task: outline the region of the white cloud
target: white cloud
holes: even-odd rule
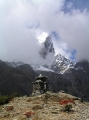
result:
[[[35,60],[38,55],[39,47],[38,42],[37,44],[36,36],[45,31],[49,34],[53,31],[57,31],[60,37],[60,39],[58,43],[63,43],[60,46],[56,44],[56,51],[58,51],[67,57],[69,57],[71,49],[76,49],[77,51],[76,60],[80,60],[85,58],[89,60],[89,54],[88,56],[89,46],[89,33],[88,35],[89,27],[89,13],[85,10],[82,12],[79,10],[72,9],[70,13],[64,13],[62,10],[65,1],[63,0],[55,0],[57,1],[51,0],[0,0],[0,12],[1,18],[0,16],[1,21],[0,30],[2,32],[0,36],[0,47],[1,49],[0,54],[0,58],[4,60],[11,60],[9,61],[19,60],[28,62],[30,60]],[[66,48],[65,44],[68,44],[67,48]],[[70,6],[70,8],[72,4],[71,2]]]
[[[68,46],[65,42],[57,41],[53,39],[54,41],[53,42],[55,50],[55,54],[59,54],[59,53],[69,59],[70,59],[71,55],[71,49],[70,52]]]
[[[40,44],[43,44],[41,43],[45,42],[45,40],[48,35],[46,32],[42,32],[42,34],[41,34],[37,37]]]

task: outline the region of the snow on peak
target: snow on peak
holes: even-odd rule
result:
[[[47,68],[43,66],[39,66],[41,67],[37,68],[37,70],[42,71],[47,71],[50,72],[48,71],[55,72],[51,69]]]
[[[38,41],[40,44],[44,42],[45,42],[46,38],[48,35],[48,33],[44,32],[37,37]]]

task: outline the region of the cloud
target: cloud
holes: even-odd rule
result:
[[[17,61],[19,60],[28,62],[37,60],[39,61],[38,53],[39,49],[39,45],[37,40],[36,37],[43,32],[48,32],[46,33],[50,34],[54,31],[58,34],[59,38],[59,40],[57,37],[57,42],[54,38],[53,41],[55,44],[56,51],[64,55],[69,58],[70,58],[72,50],[76,50],[77,51],[76,56],[76,61],[78,61],[82,59],[89,59],[88,50],[89,52],[89,33],[88,35],[89,27],[89,13],[86,8],[82,11],[79,9],[74,9],[72,2],[68,4],[67,3],[67,7],[72,7],[69,12],[62,11],[65,6],[65,0],[55,0],[57,1],[51,0],[4,0],[0,0],[0,6],[1,24],[0,31],[2,31],[0,35],[0,58],[4,60],[13,61]]]
[[[89,27],[88,29],[89,20],[88,22],[89,16],[89,12],[88,14],[86,10],[82,12],[81,12],[78,10],[73,10],[70,15],[69,13],[65,14],[65,18],[63,13],[62,17],[66,19],[63,20],[62,18],[63,21],[59,22],[60,29],[58,29],[60,35],[62,40],[64,40],[68,45],[70,47],[74,49],[76,49],[77,53],[76,55],[76,59],[77,61],[83,59],[88,59],[89,61],[88,53],[89,49],[88,44],[89,46],[89,33],[88,35]],[[61,18],[58,15],[59,19]]]
[[[63,55],[64,56],[69,59],[71,58],[71,52],[69,50],[68,45],[64,42],[63,42],[56,40],[53,38],[54,49],[55,48],[56,48],[55,51],[56,55],[59,54]]]
[[[0,36],[0,49],[1,47],[0,53],[0,57],[2,60],[9,61],[18,61],[29,62],[27,63],[34,61],[39,61],[39,53],[38,55],[39,50],[39,46],[37,42],[37,40],[35,34],[33,30],[29,30],[27,26],[31,23],[30,22],[29,20],[31,16],[29,18],[28,15],[29,9],[27,8],[26,7],[20,0],[15,2],[13,1],[7,0],[2,2],[3,7],[2,12],[4,13],[1,18],[2,18],[2,22],[1,27],[2,32]]]

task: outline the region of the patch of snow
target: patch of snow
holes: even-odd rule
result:
[[[48,71],[55,72],[53,70],[46,68],[42,66],[41,66],[36,70]]]
[[[25,64],[22,62],[4,62],[9,66],[15,68],[19,66]]]
[[[18,61],[20,62],[16,62],[16,65],[19,66],[24,64],[25,63]]]
[[[83,68],[81,67],[77,67],[79,68],[75,68],[75,70],[83,70]]]
[[[70,68],[69,64],[66,68],[65,66],[65,69],[59,73],[63,74]]]

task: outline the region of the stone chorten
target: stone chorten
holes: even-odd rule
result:
[[[49,85],[46,81],[47,77],[45,77],[40,74],[39,76],[35,78],[36,80],[37,81],[33,82],[33,91],[32,95],[37,95],[42,94],[49,90]]]

